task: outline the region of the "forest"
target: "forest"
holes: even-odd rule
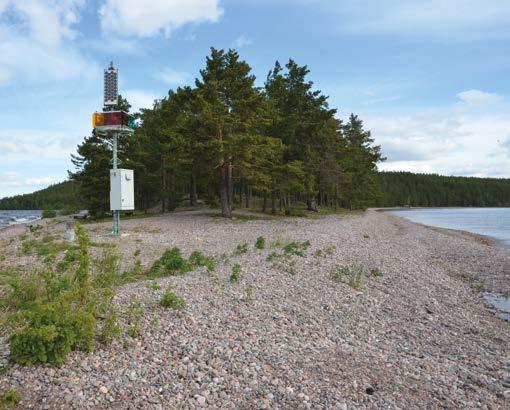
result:
[[[253,208],[263,212],[292,214],[297,208],[316,212],[320,207],[362,209],[372,206],[510,206],[510,180],[457,177],[417,174],[406,172],[377,172],[377,165],[386,159],[359,117],[352,113],[346,121],[338,118],[336,109],[329,107],[328,98],[309,81],[309,69],[290,60],[283,67],[278,61],[269,72],[262,87],[257,87],[249,65],[235,50],[212,50],[193,87],[170,89],[167,96],[155,102],[152,108],[136,113],[137,125],[134,136],[119,138],[119,168],[134,169],[136,209],[142,211],[171,211],[181,204],[195,205],[200,202],[221,209],[221,216],[230,217],[234,207]],[[70,180],[31,194],[0,199],[0,209],[85,208],[94,216],[100,217],[109,211],[109,170],[111,166],[112,138],[92,132],[78,145],[76,154],[71,155],[75,169],[69,172]],[[119,96],[117,109],[130,111],[129,101]]]
[[[369,131],[365,130],[361,119],[352,114],[345,123],[336,117],[337,110],[328,106],[327,97],[308,80],[309,70],[290,59],[284,67],[277,61],[268,74],[263,87],[257,87],[249,65],[235,50],[224,51],[212,48],[194,86],[171,90],[150,109],[142,109],[138,116],[139,124],[133,137],[124,137],[119,140],[120,168],[134,169],[136,177],[135,196],[138,210],[148,210],[157,206],[162,212],[172,210],[187,197],[193,206],[199,199],[210,205],[220,207],[222,216],[229,217],[237,200],[249,208],[254,197],[262,199],[261,210],[273,213],[288,210],[300,203],[312,212],[320,206],[364,208],[373,202],[378,193],[376,171],[377,165],[383,158]],[[79,145],[72,160],[76,168],[69,176],[79,184],[87,209],[94,215],[101,215],[108,210],[108,173],[111,157],[111,141],[108,136],[92,134]],[[129,110],[129,102],[120,96],[118,109]]]

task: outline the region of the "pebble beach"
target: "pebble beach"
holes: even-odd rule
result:
[[[237,409],[505,409],[510,404],[510,323],[496,316],[485,302],[481,290],[510,295],[510,251],[491,239],[458,231],[427,227],[375,210],[343,216],[335,215],[311,218],[288,218],[250,217],[224,220],[213,211],[197,210],[122,221],[123,235],[119,238],[108,236],[109,222],[84,225],[92,241],[112,243],[121,257],[121,269],[131,269],[137,256],[146,269],[169,247],[179,247],[186,257],[196,249],[221,261],[212,273],[200,268],[185,274],[148,281],[133,282],[118,289],[114,302],[123,318],[131,301],[138,300],[143,310],[139,338],[126,337],[106,347],[99,345],[93,353],[73,352],[62,367],[11,365],[0,376],[0,389],[17,389],[23,398],[16,408],[55,409],[167,409],[180,408]],[[21,256],[19,236],[28,229],[22,225],[0,231],[0,242],[5,255],[0,270],[15,264],[30,267],[37,263],[33,256]],[[310,241],[306,254],[287,260],[268,261],[271,241]],[[176,311],[162,307],[159,302],[169,282],[186,303],[186,310]],[[363,274],[356,285],[337,274],[343,267],[357,267]],[[0,342],[0,363],[8,363],[8,345],[3,337]],[[243,275],[237,284],[229,281],[233,265],[238,264]],[[48,229],[63,233],[66,224],[41,221]],[[253,245],[258,237],[265,237],[268,247],[260,250]],[[248,243],[247,253],[235,253],[237,244]]]

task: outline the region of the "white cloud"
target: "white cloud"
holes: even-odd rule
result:
[[[84,4],[84,0],[50,0],[46,1],[30,0],[22,1],[6,0],[0,9],[0,85],[7,85],[14,82],[18,84],[22,81],[34,82],[63,80],[85,76],[90,79],[98,70],[95,64],[85,59],[71,44],[76,34],[74,27],[79,20],[79,13]]]
[[[494,93],[486,92],[474,89],[470,90],[464,91],[457,94],[458,98],[464,103],[474,105],[481,105],[492,104],[500,102],[503,100],[503,97],[499,95]]]
[[[59,179],[52,176],[48,176],[37,178],[27,178],[15,172],[9,171],[0,173],[0,199],[3,197],[32,192],[36,190],[42,189],[52,184],[59,182]]]
[[[251,43],[253,42],[244,35],[242,35],[235,39],[234,43],[235,47],[240,48],[253,44]]]
[[[192,77],[190,73],[177,71],[172,69],[167,68],[156,74],[153,76],[157,79],[160,80],[169,85],[180,85],[188,83]]]
[[[218,21],[222,14],[222,10],[219,5],[219,0],[153,0],[149,2],[145,2],[138,0],[106,0],[99,12],[101,20],[101,25],[104,32],[112,32],[124,35],[130,35],[142,37],[148,37],[163,34],[168,37],[172,31],[187,23],[214,22]]]
[[[130,112],[138,112],[142,108],[153,108],[154,101],[161,98],[161,96],[159,96],[155,93],[143,90],[138,90],[135,89],[131,90],[126,90],[123,94],[128,101],[132,105]]]
[[[510,135],[510,120],[508,115],[485,114],[479,115],[464,115],[451,107],[441,112],[434,111],[408,116],[366,117],[365,121],[367,128],[371,129],[377,143],[381,144],[384,155],[388,158],[386,163],[381,164],[380,168],[386,170],[405,170],[413,172],[433,172],[448,175],[460,175],[504,177],[510,177],[510,164],[505,146],[506,142],[501,143],[502,139]]]
[[[0,131],[0,163],[7,161],[14,161],[34,163],[44,160],[59,160],[64,157],[69,158],[70,153],[74,150],[76,139],[66,134],[56,133],[52,133],[47,131],[27,130],[18,129],[20,130],[4,130]]]

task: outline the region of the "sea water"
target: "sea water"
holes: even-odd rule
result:
[[[416,209],[388,211],[392,214],[410,219],[412,221],[432,226],[444,228],[462,230],[492,237],[498,240],[506,247],[510,248],[510,208],[418,208]],[[483,296],[487,302],[496,308],[496,314],[505,320],[510,321],[510,299],[500,294],[487,293]]]
[[[416,208],[416,209],[388,211],[392,214],[410,219],[410,220],[427,225],[444,228],[462,230],[495,238],[502,242],[506,247],[510,247],[510,208]]]
[[[27,223],[40,219],[43,211],[37,210],[0,210],[0,229],[13,225]]]

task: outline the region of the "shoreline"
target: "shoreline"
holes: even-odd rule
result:
[[[93,242],[111,244],[122,259],[121,269],[130,269],[138,257],[144,270],[168,248],[179,247],[186,258],[194,249],[221,260],[212,274],[201,268],[183,275],[130,283],[119,288],[114,300],[122,319],[134,299],[143,305],[139,339],[128,337],[91,353],[73,352],[62,368],[13,366],[0,376],[0,389],[18,388],[23,398],[21,406],[120,408],[226,407],[281,408],[482,408],[503,408],[508,399],[510,324],[493,315],[471,283],[486,278],[486,287],[508,289],[508,250],[486,244],[458,231],[430,229],[401,217],[369,210],[360,215],[232,221],[211,216],[210,211],[176,213],[123,221],[123,238],[105,236],[111,222],[83,225]],[[267,257],[279,248],[255,249],[254,242],[262,235],[269,245],[273,240],[311,241],[305,255],[270,262]],[[0,230],[0,242],[11,252],[0,267],[16,262],[33,267],[36,260],[31,256],[16,256],[21,248],[18,238],[9,243]],[[176,294],[184,298],[188,307],[182,313],[162,308],[159,302],[166,286],[171,283]],[[348,277],[335,281],[332,275],[345,266],[362,266],[365,272],[360,288],[349,284]],[[62,235],[65,224],[46,224],[40,235]],[[243,275],[235,285],[228,280],[235,264],[239,264]],[[236,245],[247,243],[247,253],[235,253]],[[368,274],[372,268],[380,269],[381,275]],[[5,349],[0,341],[0,363]]]

